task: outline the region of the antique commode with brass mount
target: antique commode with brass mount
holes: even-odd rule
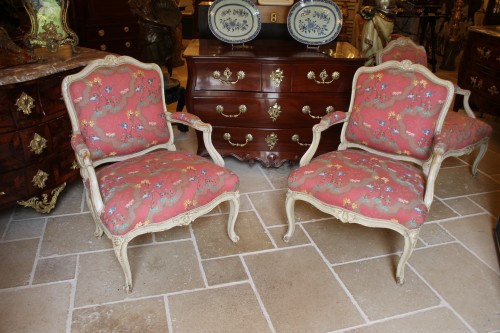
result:
[[[188,110],[213,126],[213,142],[217,150],[224,156],[233,156],[240,160],[252,162],[258,161],[268,167],[278,167],[285,162],[297,162],[311,143],[312,137],[312,126],[318,122],[320,117],[331,111],[347,110],[350,100],[352,79],[356,69],[363,65],[365,60],[352,45],[346,42],[336,42],[322,46],[316,51],[306,50],[306,46],[291,40],[256,39],[245,49],[236,49],[215,39],[192,40],[184,54],[188,65],[187,102]],[[325,152],[338,145],[341,126],[333,128],[324,134],[318,153]],[[205,154],[204,147],[198,146],[198,153]]]

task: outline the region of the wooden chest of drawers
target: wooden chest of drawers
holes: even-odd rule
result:
[[[469,28],[466,44],[459,68],[458,79],[458,85],[463,88],[471,90],[470,104],[474,109],[484,113],[488,113],[500,116],[500,26],[474,26]]]
[[[139,27],[137,19],[130,9],[127,0],[108,0],[104,1],[96,0],[76,0],[71,3],[70,7],[72,12],[72,26],[79,38],[79,45],[90,48],[124,55],[128,55],[137,58],[140,56],[140,42]]]
[[[326,112],[347,110],[350,99],[353,74],[365,61],[353,46],[344,42],[333,43],[318,50],[307,50],[305,46],[294,41],[272,40],[253,40],[251,45],[243,49],[231,49],[231,46],[212,39],[192,40],[184,55],[188,64],[187,105],[188,110],[213,126],[213,144],[223,156],[233,156],[240,160],[252,162],[257,161],[268,167],[278,167],[287,161],[294,163],[298,161],[305,151],[312,139],[312,128]],[[339,142],[341,126],[336,126],[324,133],[318,154],[335,149]],[[198,154],[206,155],[205,147],[199,145]],[[200,135],[197,140],[202,143]]]
[[[64,189],[66,182],[73,180],[79,175],[73,151],[70,144],[71,124],[61,94],[61,82],[65,76],[78,71],[91,60],[104,57],[107,53],[81,48],[81,52],[68,59],[45,60],[38,63],[7,68],[0,71],[0,207],[16,203],[31,207],[40,212],[48,212],[54,208],[58,194]]]

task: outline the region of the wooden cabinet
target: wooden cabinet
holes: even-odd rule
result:
[[[73,27],[79,38],[79,45],[89,48],[135,57],[137,58],[140,54],[140,43],[139,28],[137,19],[131,11],[127,0],[108,0],[104,1],[94,0],[76,0],[71,3]]]
[[[458,85],[463,88],[471,90],[470,105],[476,110],[482,113],[489,113],[500,116],[500,82],[499,78],[500,74],[500,26],[474,26],[469,28],[468,35],[464,51],[459,68],[458,79]]]
[[[339,42],[324,46],[317,50],[307,50],[305,46],[294,41],[276,40],[255,40],[243,49],[233,49],[228,45],[213,39],[192,40],[184,54],[188,65],[187,100],[187,110],[213,126],[213,144],[223,156],[233,156],[240,160],[252,162],[257,161],[268,167],[278,167],[287,161],[294,163],[300,159],[312,140],[312,126],[319,122],[319,118],[328,112],[340,110],[347,111],[350,99],[352,80],[355,71],[366,62],[353,46],[345,42]],[[335,149],[339,143],[341,126],[335,126],[323,134],[318,154]],[[198,154],[207,155],[205,148],[201,144],[198,149]],[[202,142],[200,133],[197,141]]]
[[[77,178],[79,172],[75,160],[74,154],[70,144],[71,124],[61,94],[61,82],[65,76],[78,71],[91,60],[104,57],[107,53],[87,49],[79,48],[80,52],[68,59],[49,59],[37,63],[7,68],[0,70],[0,207],[18,203],[34,208],[40,212],[48,212],[55,207],[58,194],[64,189],[66,183]]]

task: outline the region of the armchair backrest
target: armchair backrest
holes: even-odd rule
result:
[[[358,69],[353,78],[352,94],[347,121],[342,130],[340,148],[352,146],[368,150],[373,150],[387,154],[395,158],[410,160],[422,165],[430,158],[435,134],[440,132],[444,119],[452,101],[454,90],[452,82],[440,79],[424,66],[407,61],[400,62],[394,61],[389,61],[375,67],[362,67]]]
[[[162,73],[158,65],[142,63],[130,57],[107,56],[106,58],[93,61],[80,72],[69,76],[64,79],[62,85],[63,95],[71,120],[74,134],[81,134],[82,143],[88,147],[92,159],[96,161],[134,154],[157,145],[168,143],[173,139],[171,126],[167,120],[164,92],[164,86]]]
[[[400,61],[405,60],[409,60],[415,63],[427,66],[427,54],[424,46],[418,45],[412,41],[409,37],[400,37],[394,40],[393,40],[386,45],[386,47],[376,52],[376,64],[380,64],[387,61],[391,60]]]

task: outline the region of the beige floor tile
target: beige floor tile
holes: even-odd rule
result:
[[[445,168],[460,166],[463,166],[467,164],[463,161],[457,158],[453,157],[450,158],[448,158],[443,161],[441,167],[442,169]]]
[[[440,220],[457,216],[457,214],[452,210],[440,201],[436,199],[435,199],[432,204],[430,208],[430,210],[427,217],[425,221],[433,221]]]
[[[238,256],[235,256],[218,259],[214,259],[206,260],[202,261],[203,268],[207,279],[208,285],[212,286],[213,285],[235,282],[246,280],[248,280],[248,277],[243,266],[242,262]]]
[[[461,198],[456,198],[452,199],[444,200],[445,203],[450,206],[453,210],[457,211],[460,215],[464,215],[477,214],[483,212],[483,209],[468,198],[466,197],[459,197]]]
[[[100,238],[94,237],[95,228],[95,224],[90,212],[83,214],[49,218],[47,224],[41,248],[40,255],[43,257],[54,255],[62,255],[74,253],[92,251],[112,248],[112,242],[104,235]],[[146,234],[137,237],[130,243],[131,245],[144,244],[152,242],[152,234]]]
[[[8,208],[0,210],[0,240],[1,240],[8,225],[11,219],[12,211],[13,213],[13,208]]]
[[[267,235],[254,212],[240,212],[236,222],[235,230],[239,237],[238,243],[233,243],[228,236],[227,231],[227,224],[228,214],[198,218],[197,222],[192,225],[200,254],[202,259],[221,257],[237,254],[262,250],[273,248],[271,241]]]
[[[404,238],[398,233],[388,229],[374,228],[370,228],[355,224],[345,224],[335,219],[303,224],[304,228],[327,259],[332,264],[348,262],[354,260],[395,253],[403,250],[404,242]]]
[[[62,255],[87,251],[91,251],[112,248],[112,242],[105,236],[99,239],[94,236],[95,228],[95,223],[90,213],[85,214],[50,218],[48,219],[40,251],[40,256],[43,257],[54,255]]]
[[[499,217],[500,215],[500,191],[496,192],[490,193],[488,193],[471,196],[470,197],[471,200],[483,208],[494,216]]]
[[[491,150],[490,149],[483,158],[480,163],[478,167],[480,171],[486,173],[487,175],[491,175],[498,174],[500,169],[500,153],[497,153]],[[476,151],[466,156],[461,157],[468,163],[472,165],[477,155],[478,151]]]
[[[288,229],[288,226],[284,226],[269,228],[268,231],[273,238],[276,245],[280,248],[286,247],[306,244],[310,243],[310,240],[298,224],[295,229],[294,233],[290,241],[286,244],[283,240],[283,236]]]
[[[421,312],[398,318],[392,319],[375,324],[371,326],[358,328],[346,331],[350,333],[401,333],[405,332],[418,333],[447,333],[470,332],[468,328],[453,312],[446,308],[438,308],[432,310]]]
[[[278,168],[268,168],[262,167],[263,172],[270,181],[275,189],[288,189],[288,177],[291,172],[292,171],[299,167],[297,164],[290,166],[289,164],[285,164]]]
[[[362,317],[318,253],[311,245],[287,250],[245,256],[244,260],[264,305],[268,312],[276,332],[281,333],[306,332],[310,333],[330,331],[363,323]]]
[[[240,212],[253,210],[253,208],[251,204],[247,194],[241,194],[240,192],[240,208],[239,210]],[[228,214],[229,212],[229,203],[227,202],[222,202],[219,206],[221,213]]]
[[[83,309],[77,309],[73,311],[72,322],[72,333],[124,332],[129,333],[165,333],[169,332],[166,319],[166,312],[163,298],[158,297],[141,300],[132,301],[92,307]]]
[[[460,196],[486,192],[496,191],[500,190],[500,185],[493,182],[486,176],[480,173],[475,177],[471,175],[469,168],[464,166],[464,167],[441,169],[436,180],[435,187],[435,195],[440,198],[443,199]]]
[[[471,251],[484,261],[485,263],[500,275],[499,260],[493,239],[494,239],[493,231],[497,220],[488,215],[484,214],[482,215],[472,216],[445,222],[440,224],[453,236],[461,242]]]
[[[13,242],[0,243],[0,288],[7,288],[19,286],[23,286],[29,284],[30,279],[39,243],[39,239],[28,239],[30,240],[11,241]]]
[[[70,302],[71,287],[71,283],[59,283],[18,290],[6,291],[0,292],[0,332],[17,333],[62,333],[66,332],[66,324]]]
[[[187,239],[191,238],[190,227],[188,226],[179,226],[162,232],[158,232],[154,234],[155,241],[158,242],[172,241],[175,240]]]
[[[132,298],[205,287],[201,274],[200,266],[197,260],[195,249],[191,241],[181,241],[171,243],[165,243],[149,246],[141,246],[128,249],[128,255],[131,267],[133,283],[133,291],[128,296],[122,288],[124,284],[124,276],[113,251],[100,252],[80,255],[77,286],[75,298],[75,306],[79,307],[85,305],[116,301]]]
[[[447,233],[445,229],[442,228],[439,224],[435,223],[427,223],[421,228],[419,236],[426,244],[433,245],[445,243],[449,242],[454,241],[454,238]]]
[[[75,275],[77,258],[76,256],[65,256],[63,257],[59,257],[44,259],[40,259],[37,261],[37,265],[33,282],[33,284],[37,284],[75,279]]]
[[[500,277],[488,267],[480,262],[459,244],[456,243],[415,251],[410,258],[410,263],[421,275],[457,312],[461,316],[478,332],[489,332],[500,329],[500,317],[498,309],[500,309]]]
[[[5,236],[5,240],[11,240],[27,238],[41,237],[45,226],[45,219],[39,218],[34,219],[20,220],[11,222]]]
[[[225,166],[237,174],[240,180],[240,185],[239,189],[240,193],[256,192],[268,190],[272,189],[271,185],[263,175],[258,164],[256,163],[252,165],[247,163],[243,163],[233,158],[225,158]]]
[[[396,283],[395,276],[395,264],[400,258],[386,257],[335,266],[334,269],[370,320],[375,320],[402,314],[439,305],[440,301],[418,276],[408,267],[405,268],[405,283],[401,286]]]
[[[287,223],[287,219],[285,209],[286,190],[278,190],[274,191],[268,191],[266,192],[249,194],[249,197],[255,208],[258,213],[264,222],[266,226],[282,225]]]
[[[197,291],[184,294],[169,296],[168,299],[171,317],[173,325],[173,331],[177,333],[192,333],[196,332],[211,333],[257,333],[271,332],[250,285],[246,283],[237,285]]]
[[[266,192],[249,194],[250,199],[264,222],[266,226],[282,225],[287,224],[287,219],[285,206],[286,196],[286,190],[277,190],[275,191],[270,191]],[[296,201],[295,206],[295,218],[297,222],[309,221],[314,219],[325,218],[330,216],[324,213],[323,213],[310,204],[303,201]]]

